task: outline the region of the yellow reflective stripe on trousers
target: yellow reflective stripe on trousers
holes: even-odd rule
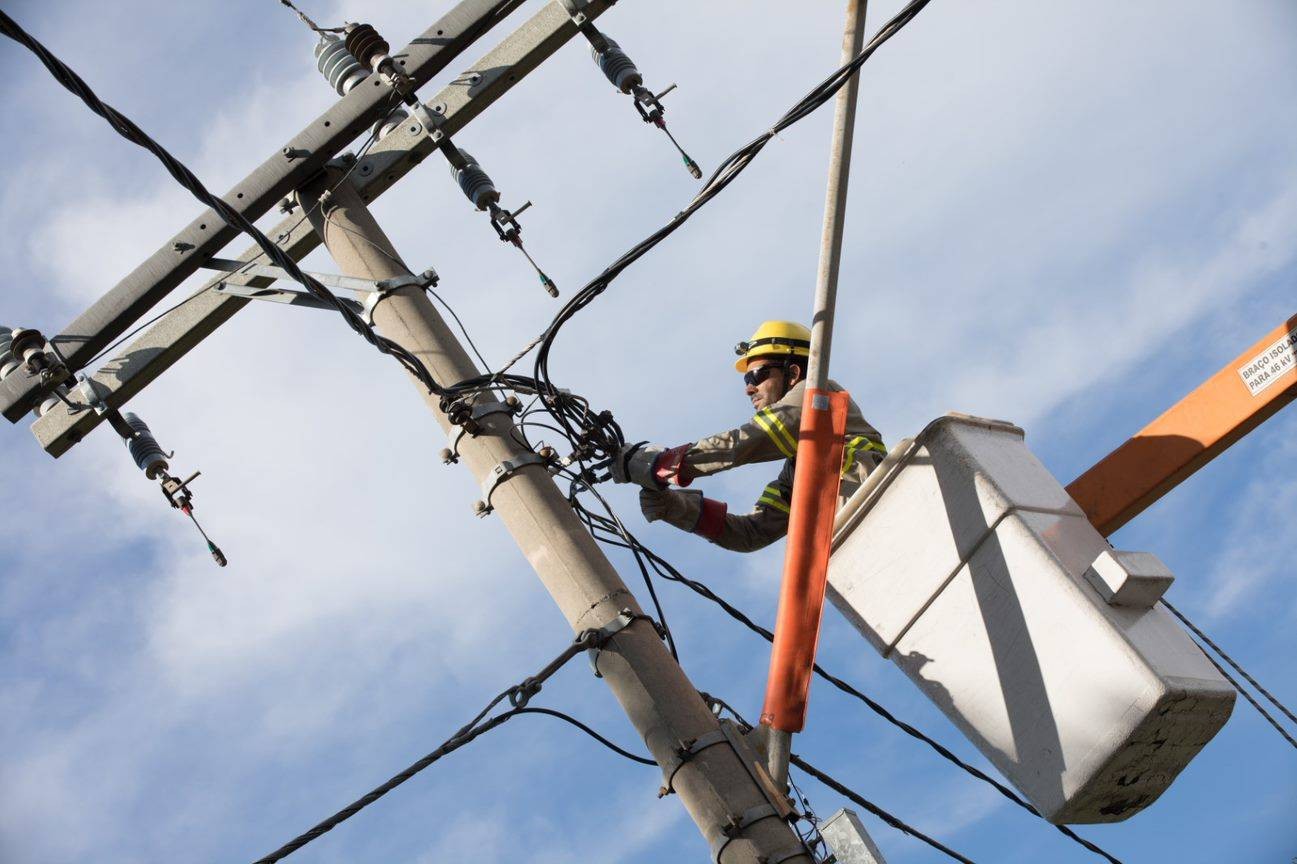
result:
[[[855,465],[856,454],[858,450],[868,451],[873,450],[882,453],[885,457],[887,450],[881,443],[873,441],[863,436],[856,436],[848,441],[845,448],[843,465],[841,473],[844,477]]]
[[[759,410],[752,419],[770,438],[782,454],[788,458],[795,458],[797,446],[797,439],[795,435],[790,434],[786,426],[770,408]]]
[[[778,510],[786,514],[790,514],[790,505],[783,500],[783,496],[779,487],[772,485],[767,485],[757,503],[766,505]]]

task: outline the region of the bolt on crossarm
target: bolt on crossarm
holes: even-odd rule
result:
[[[576,633],[630,622],[614,633],[602,649],[598,669],[669,780],[722,864],[778,861],[811,863],[794,831],[771,804],[770,797],[733,745],[692,748],[695,742],[716,740],[722,728],[647,620],[643,620],[638,603],[580,521],[542,463],[537,460],[514,470],[490,492],[490,507],[507,528]],[[300,192],[301,203],[343,274],[377,281],[410,275],[354,187],[336,183],[337,176],[328,173]],[[422,290],[412,286],[395,289],[371,310],[378,330],[415,354],[436,380],[450,384],[481,374]],[[478,432],[459,437],[457,454],[481,482],[494,475],[498,466],[528,462],[508,411],[480,412]],[[456,431],[437,395],[422,393],[443,431]],[[322,206],[316,207],[323,192],[336,185]],[[495,398],[484,394],[477,406]]]
[[[792,734],[803,729],[823,609],[832,529],[836,508],[849,395],[828,390],[828,375],[859,75],[857,71],[837,94],[821,252],[816,290],[806,388],[800,430],[783,581],[778,608],[766,695],[761,717],[770,774],[781,787],[786,782]],[[863,48],[867,0],[848,0],[842,62],[849,63]]]

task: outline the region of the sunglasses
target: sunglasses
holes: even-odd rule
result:
[[[758,386],[767,380],[774,371],[784,371],[784,366],[777,364],[770,364],[744,373],[743,380],[746,386]]]

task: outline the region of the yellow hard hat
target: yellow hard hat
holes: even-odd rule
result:
[[[794,357],[809,358],[810,340],[811,335],[809,329],[797,322],[785,321],[766,321],[760,325],[749,340],[740,342],[736,345],[735,350],[739,357],[735,364],[736,371],[745,372],[750,361],[759,357],[777,355]]]

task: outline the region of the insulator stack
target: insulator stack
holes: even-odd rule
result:
[[[320,41],[314,48],[317,68],[325,79],[338,95],[344,96],[371,74],[370,70],[363,66],[347,48],[343,39],[328,33],[322,33]],[[377,134],[379,141],[403,123],[410,113],[404,108],[398,108],[386,119],[382,121]]]
[[[500,201],[500,194],[489,177],[477,161],[467,150],[459,150],[466,163],[462,168],[451,166],[452,176],[463,192],[478,210],[485,210]]]
[[[360,23],[347,24],[345,31],[345,48],[364,67],[375,70],[390,53],[390,45],[371,25]]]
[[[169,468],[167,457],[145,422],[134,413],[127,412],[122,415],[124,421],[134,434],[126,440],[128,451],[137,465],[151,481]]]
[[[643,84],[642,76],[633,62],[615,41],[605,36],[606,50],[602,51],[592,46],[592,57],[606,78],[621,92],[629,94],[634,88]]]
[[[12,329],[0,325],[0,381],[20,367],[21,363],[13,354],[11,350],[12,340]]]
[[[369,70],[362,66],[353,54],[348,50],[342,38],[324,32],[314,50],[318,69],[339,96],[344,96],[370,74]]]

